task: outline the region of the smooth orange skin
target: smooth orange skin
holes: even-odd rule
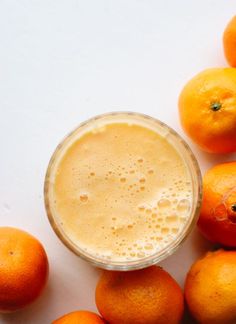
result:
[[[189,137],[204,150],[211,153],[223,153],[236,152],[236,69],[232,68],[214,68],[205,70],[197,75],[186,84],[179,97],[179,113],[181,125]],[[221,104],[221,108],[216,111],[211,110],[211,105],[216,102]]]
[[[236,213],[232,209],[232,205],[236,204],[236,162],[230,162],[217,165],[208,171],[203,178],[203,197],[202,206],[198,222],[198,226],[203,235],[209,240],[215,243],[219,243],[225,246],[236,247]]]
[[[230,66],[235,67],[236,67],[236,16],[234,16],[227,25],[223,35],[223,44],[225,56]]]
[[[187,275],[185,285],[185,296],[189,309],[191,313],[199,323],[208,324],[236,324],[236,251],[229,251],[219,250],[214,252],[210,252],[203,258],[195,262],[190,269]]]
[[[98,315],[92,312],[88,311],[77,311],[66,314],[58,319],[53,321],[52,324],[105,324],[105,321]]]
[[[96,303],[99,311],[103,317],[111,324],[167,324],[175,324],[180,323],[184,311],[183,295],[181,289],[175,280],[165,271],[159,267],[154,266],[141,270],[126,272],[108,271],[104,271],[96,287]]]
[[[0,227],[0,312],[8,312],[15,311],[24,307],[33,302],[41,293],[47,281],[48,275],[48,268],[49,270],[47,255],[41,243],[35,238],[29,234],[19,229],[8,227]]]

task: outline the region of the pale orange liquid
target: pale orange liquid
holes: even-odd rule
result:
[[[55,209],[57,213],[58,221],[67,235],[78,246],[92,255],[115,261],[130,260],[136,260],[155,253],[169,244],[176,238],[186,222],[191,205],[192,189],[190,174],[182,158],[172,145],[164,138],[152,130],[140,125],[121,123],[112,123],[84,135],[73,143],[66,152],[60,162],[55,176],[54,191]]]

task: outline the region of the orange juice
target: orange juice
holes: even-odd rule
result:
[[[112,122],[93,127],[74,140],[63,153],[57,165],[54,177],[52,190],[53,200],[53,207],[56,217],[56,221],[70,240],[82,250],[92,256],[117,262],[142,259],[160,251],[176,239],[187,222],[192,204],[193,189],[190,172],[182,156],[168,139],[168,137],[140,123],[123,122]]]

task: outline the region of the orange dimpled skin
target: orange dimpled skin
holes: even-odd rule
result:
[[[213,69],[208,69],[200,73],[187,83],[180,94],[179,101],[179,113],[182,126],[188,136],[204,150],[213,153],[223,153],[236,152],[236,69],[232,68],[215,68]]]
[[[106,320],[111,324],[167,324],[175,324],[180,323],[182,317],[184,305],[183,304],[183,295],[179,286],[173,278],[165,271],[159,267],[153,266],[146,269],[128,272],[104,271],[98,283],[96,290],[96,303],[99,311]]]
[[[0,312],[8,312],[17,310],[22,308],[34,301],[40,294],[46,283],[48,275],[48,263],[47,256],[43,247],[39,241],[29,234],[19,229],[7,227],[0,227]]]
[[[228,62],[232,67],[236,67],[236,16],[234,16],[227,25],[223,35],[223,43],[225,56]]]
[[[194,263],[187,275],[185,286],[185,297],[191,313],[199,323],[210,324],[236,324],[236,251],[229,251],[219,250],[215,252],[210,252],[203,258]]]
[[[89,311],[76,311],[67,314],[52,322],[52,324],[105,324],[105,322],[101,317],[94,313]]]
[[[200,230],[206,238],[213,242],[222,244],[231,247],[236,247],[236,162],[229,162],[227,163],[219,164],[209,170],[203,178],[203,200],[198,225]]]

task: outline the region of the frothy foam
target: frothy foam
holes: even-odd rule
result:
[[[84,135],[74,143],[66,152],[61,160],[55,177],[54,190],[54,202],[58,217],[58,221],[67,235],[82,249],[93,255],[114,261],[135,260],[151,255],[167,246],[178,236],[187,220],[191,206],[192,188],[190,175],[180,155],[168,141],[155,132],[141,125],[115,124],[104,126]]]

